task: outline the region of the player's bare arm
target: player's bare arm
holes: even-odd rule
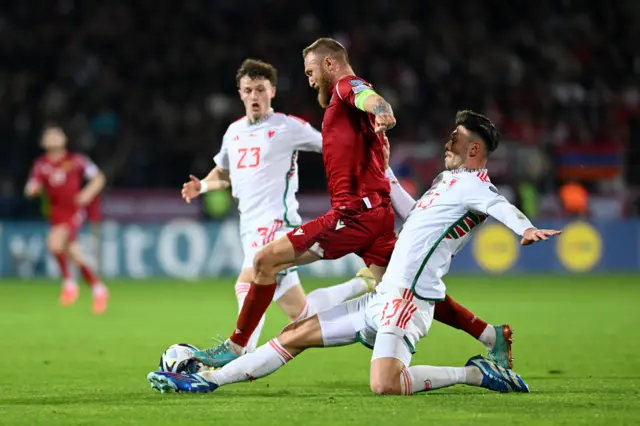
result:
[[[229,188],[231,184],[230,180],[229,171],[220,167],[216,166],[205,178],[201,180],[192,175],[189,176],[190,181],[183,184],[182,192],[182,197],[188,204],[202,193],[210,191]]]
[[[26,184],[24,189],[24,193],[25,197],[29,198],[33,198],[39,195],[41,190],[41,186],[37,181],[30,179]]]
[[[364,110],[375,115],[375,129],[376,133],[383,133],[391,129],[396,125],[396,120],[391,105],[386,100],[376,93],[372,93],[365,98],[363,104]]]
[[[102,190],[106,184],[106,178],[104,174],[99,170],[89,181],[79,193],[76,198],[76,203],[81,206],[87,206]]]

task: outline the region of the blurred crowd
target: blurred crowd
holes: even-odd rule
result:
[[[399,125],[390,136],[393,141],[418,144],[446,142],[456,109],[469,108],[487,113],[502,130],[504,137],[547,153],[559,146],[627,145],[627,122],[639,107],[640,50],[637,43],[640,3],[629,0],[612,1],[546,0],[510,3],[500,0],[395,1],[391,0],[314,1],[276,0],[194,0],[185,2],[141,0],[24,0],[4,3],[0,16],[0,195],[19,196],[32,159],[40,153],[37,143],[43,122],[54,119],[65,125],[77,150],[88,153],[106,172],[111,187],[178,187],[189,173],[204,174],[209,170],[227,124],[244,114],[235,89],[235,70],[246,56],[273,62],[280,72],[275,108],[307,119],[319,128],[322,113],[303,73],[301,49],[321,35],[337,38],[348,48],[355,71],[368,80],[393,104]],[[301,188],[323,190],[325,183],[320,158],[304,158]]]

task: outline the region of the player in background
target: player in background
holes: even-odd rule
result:
[[[231,187],[233,196],[239,201],[240,231],[244,255],[242,270],[234,286],[240,312],[247,299],[251,280],[254,274],[253,265],[255,254],[266,244],[301,224],[296,195],[298,188],[298,170],[297,161],[298,151],[321,152],[322,135],[308,123],[298,118],[273,111],[271,103],[276,94],[277,70],[271,65],[258,60],[246,59],[235,76],[240,97],[245,107],[246,115],[230,125],[223,137],[221,150],[214,158],[216,165],[206,178],[200,180],[191,175],[189,182],[183,185],[182,196],[188,202],[203,192]],[[295,268],[280,271],[276,277],[277,289],[271,297],[292,321],[304,318],[372,290],[376,282],[368,270],[364,269],[354,278],[344,283],[313,291],[306,297]],[[248,351],[255,350],[265,319],[263,314],[246,345]]]
[[[30,198],[37,197],[43,189],[50,202],[50,220],[51,226],[47,240],[48,251],[56,258],[63,279],[60,301],[63,306],[69,306],[77,300],[79,293],[78,287],[69,270],[69,260],[79,268],[84,279],[93,291],[93,312],[100,315],[106,310],[109,294],[106,287],[86,262],[80,245],[77,241],[77,236],[84,222],[86,208],[105,186],[105,177],[95,164],[85,156],[67,151],[67,138],[61,127],[55,124],[49,124],[44,127],[41,144],[46,153],[38,158],[33,165],[25,189],[25,195]],[[82,183],[85,178],[88,182],[83,188]]]
[[[251,282],[234,331],[228,340],[215,347],[194,353],[194,358],[211,367],[219,367],[245,353],[251,335],[257,327],[277,288],[276,277],[282,270],[322,259],[336,259],[353,252],[361,257],[377,279],[381,279],[390,258],[396,240],[389,182],[385,175],[384,140],[383,133],[394,126],[396,122],[391,106],[364,80],[356,76],[350,65],[346,49],[336,40],[321,38],[303,50],[305,71],[310,86],[318,91],[318,102],[325,110],[322,127],[322,150],[332,207],[328,213],[297,228],[270,243],[255,254]],[[509,326],[491,326],[448,297],[437,307],[436,320],[465,331],[481,341],[490,351],[491,356],[505,366],[511,366],[511,330]],[[267,200],[255,203],[256,211],[268,207]],[[245,151],[249,160],[257,157],[250,151]],[[244,150],[250,150],[249,146],[242,145]]]
[[[373,350],[370,372],[370,389],[377,394],[406,395],[459,384],[465,384],[502,392],[530,392],[520,376],[480,356],[471,357],[464,367],[409,366],[417,344],[427,334],[433,321],[436,301],[445,299],[446,288],[442,278],[448,273],[452,257],[461,250],[489,215],[493,217],[521,236],[523,245],[546,240],[561,231],[538,229],[516,208],[500,195],[490,181],[486,167],[488,156],[498,147],[499,135],[493,124],[484,116],[468,111],[461,111],[456,116],[455,129],[445,147],[445,171],[435,179],[430,189],[417,202],[400,186],[390,168],[385,171],[392,183],[391,194],[393,205],[404,224],[383,280],[374,292],[344,303],[307,319],[288,325],[281,335],[251,353],[237,359],[219,369],[186,376],[167,373],[149,372],[148,379],[152,386],[162,391],[210,392],[223,385],[261,378],[274,372],[308,348],[350,345],[359,341]]]
[[[91,251],[96,261],[94,265],[96,271],[99,275],[100,271],[101,247],[100,241],[102,220],[101,201],[101,195],[100,193],[86,206],[86,219],[89,226],[89,230],[91,238]]]

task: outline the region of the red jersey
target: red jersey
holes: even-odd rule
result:
[[[355,95],[366,88],[371,88],[370,84],[356,76],[348,76],[341,79],[330,88],[331,100],[325,111],[322,126],[323,145],[322,150],[324,164],[333,208],[361,209],[365,205],[370,208],[390,202],[390,185],[385,176],[384,164],[383,137],[374,131],[375,116],[355,107]]]
[[[98,172],[98,168],[92,161],[85,156],[73,153],[68,153],[54,161],[45,155],[38,158],[34,163],[31,170],[28,185],[35,185],[44,189],[50,202],[51,210],[51,218],[54,222],[60,219],[72,216],[82,209],[76,203],[75,198],[82,189],[84,179],[92,179]]]

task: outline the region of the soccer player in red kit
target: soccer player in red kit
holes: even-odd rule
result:
[[[69,270],[69,260],[78,266],[84,278],[92,289],[93,295],[93,312],[100,315],[107,309],[108,290],[88,265],[83,256],[81,248],[76,239],[84,221],[86,208],[105,186],[105,178],[102,172],[85,156],[68,152],[66,148],[67,138],[63,130],[55,124],[45,126],[41,143],[46,153],[35,161],[25,188],[25,196],[32,198],[38,196],[43,189],[50,202],[50,215],[51,227],[47,240],[47,246],[52,255],[56,258],[63,280],[60,302],[64,307],[74,303],[78,297],[78,287]],[[89,181],[83,188],[82,184],[85,179]]]
[[[276,274],[289,267],[311,263],[323,259],[338,259],[352,252],[360,256],[379,282],[390,259],[396,240],[389,182],[385,175],[385,132],[395,126],[396,122],[391,105],[374,91],[370,84],[356,75],[350,65],[346,49],[334,39],[321,38],[303,50],[305,71],[310,86],[318,91],[318,102],[325,110],[322,126],[322,151],[332,207],[328,213],[293,230],[285,236],[263,247],[254,258],[254,276],[236,325],[236,329],[229,339],[218,346],[194,353],[194,358],[211,367],[221,367],[244,353],[247,342],[270,303],[276,288]],[[504,332],[479,320],[472,313],[449,298],[442,302],[439,321],[464,330],[478,338],[487,327],[495,334]],[[505,354],[510,360],[510,345],[511,331],[507,329]]]

